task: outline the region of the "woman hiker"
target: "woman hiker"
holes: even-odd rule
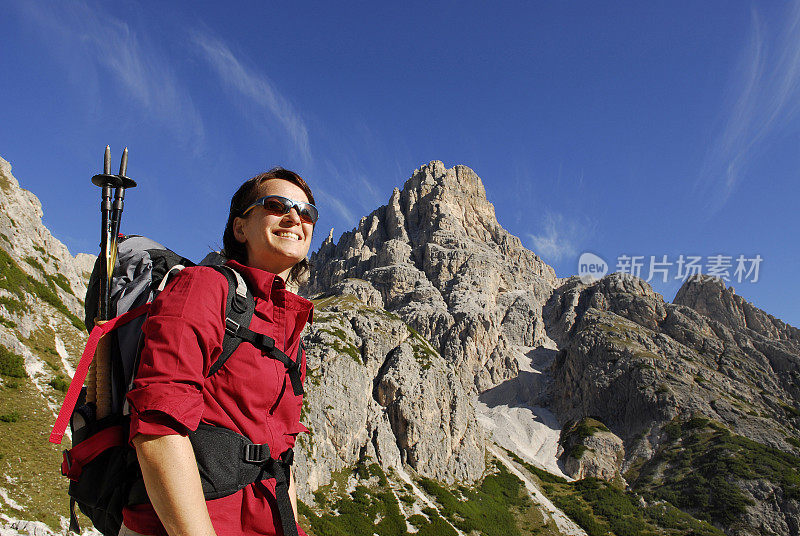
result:
[[[190,536],[280,535],[298,528],[294,474],[288,470],[288,494],[277,489],[276,479],[264,474],[231,495],[206,500],[190,435],[202,424],[205,429],[239,434],[257,446],[269,448],[251,453],[257,459],[285,460],[299,433],[309,431],[299,422],[302,400],[302,382],[298,391],[285,364],[250,343],[241,343],[215,375],[208,372],[220,352],[226,325],[224,317],[228,284],[225,276],[211,267],[200,266],[183,269],[154,301],[144,328],[144,346],[134,387],[127,396],[131,410],[130,439],[136,451],[150,503],[125,507],[120,535]],[[299,382],[305,378],[305,356],[300,347],[300,334],[312,313],[312,303],[286,289],[286,283],[299,282],[309,271],[307,255],[318,214],[310,188],[300,176],[280,167],[246,181],[233,196],[223,239],[226,264],[242,274],[256,302],[250,330],[273,338],[275,347],[300,364]],[[226,452],[217,455],[239,457],[242,452]]]

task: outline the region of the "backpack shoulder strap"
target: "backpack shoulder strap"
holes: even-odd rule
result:
[[[242,276],[236,270],[224,265],[210,266],[226,277],[228,284],[228,291],[225,310],[225,332],[222,345],[222,352],[217,360],[209,370],[209,376],[213,375],[221,368],[243,340],[241,337],[236,336],[239,327],[249,327],[255,308],[255,300]]]
[[[255,300],[244,279],[237,271],[227,265],[210,266],[224,275],[228,281],[229,287],[226,305],[225,332],[222,345],[223,350],[220,356],[209,370],[209,377],[217,372],[243,341],[248,342],[264,352],[271,358],[279,361],[286,367],[294,394],[298,396],[304,394],[301,376],[301,360],[304,349],[301,344],[298,348],[297,359],[293,360],[287,355],[275,346],[275,341],[267,335],[250,330],[249,326],[255,310]]]

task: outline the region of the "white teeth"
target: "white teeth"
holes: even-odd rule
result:
[[[287,232],[279,232],[275,233],[277,236],[282,237],[291,238],[299,241],[301,238],[297,235],[293,233]]]

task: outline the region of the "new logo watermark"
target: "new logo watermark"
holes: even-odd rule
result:
[[[645,279],[646,283],[656,279],[665,283],[671,280],[685,280],[694,275],[703,274],[718,277],[726,282],[735,281],[739,283],[746,281],[756,283],[759,278],[759,271],[763,259],[759,254],[749,258],[742,254],[731,256],[718,254],[705,257],[699,256],[679,254],[672,262],[667,255],[655,256],[643,256],[627,255],[623,254],[616,258],[616,272]],[[578,262],[578,275],[585,284],[598,280],[608,273],[609,266],[604,259],[590,252],[585,252],[580,255]]]
[[[589,283],[598,280],[608,273],[608,264],[599,256],[589,252],[585,252],[581,254],[578,263],[579,267],[578,274],[583,283]]]

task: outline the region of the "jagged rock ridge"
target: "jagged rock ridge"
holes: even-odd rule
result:
[[[641,279],[614,273],[596,282],[584,285],[576,276],[556,290],[544,310],[549,333],[562,347],[554,362],[549,397],[552,409],[563,420],[592,416],[600,420],[625,441],[626,456],[622,471],[635,470],[643,461],[657,459],[668,442],[666,430],[697,417],[710,418],[733,433],[772,448],[770,456],[781,457],[780,452],[800,454],[800,352],[797,345],[797,329],[771,317],[734,294],[715,278],[700,276],[686,281],[670,305]],[[796,512],[800,506],[790,490],[773,479],[728,477],[752,504],[728,529],[730,534],[797,534]],[[669,462],[664,462],[661,471],[669,470]],[[755,492],[766,489],[771,493]]]
[[[336,245],[330,236],[310,259],[315,267],[308,293],[330,291],[354,293],[366,302],[398,314],[437,348],[445,359],[456,366],[463,379],[482,391],[516,375],[519,369],[514,354],[545,343],[547,338],[541,318],[541,308],[558,282],[554,270],[499,225],[480,178],[465,165],[447,169],[441,162],[435,161],[416,170],[401,190],[395,189],[388,204],[361,219],[357,229],[343,234]]]

